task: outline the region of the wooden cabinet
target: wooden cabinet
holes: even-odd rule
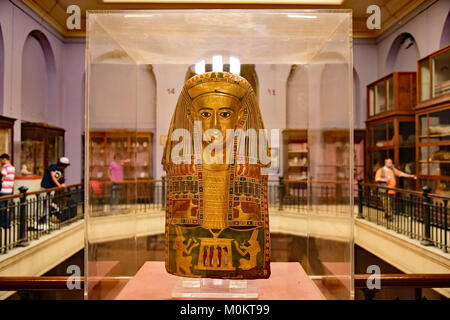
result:
[[[90,131],[90,141],[89,145],[90,151],[89,156],[90,178],[96,180],[110,180],[109,173],[109,166],[114,160],[125,161],[123,167],[123,180],[147,179],[151,179],[153,175],[152,172],[152,141],[153,133],[148,131],[143,131],[139,132],[126,130],[112,130],[110,131]]]
[[[14,123],[16,119],[11,118],[2,116],[0,116],[0,154],[7,153],[10,157],[11,161],[14,165],[14,158],[13,160],[14,155],[13,140],[14,135],[13,133]]]
[[[64,138],[65,130],[61,128],[49,125],[45,123],[22,122],[21,127],[21,168],[19,174],[22,175],[35,175],[42,176],[49,165],[57,162],[60,157],[64,156]]]
[[[368,117],[366,123],[366,166],[365,181],[374,182],[375,174],[378,169],[384,165],[384,161],[387,157],[392,159],[395,167],[407,173],[416,174],[415,135],[415,126],[414,109],[416,102],[416,80],[415,73],[407,72],[395,72],[367,86],[368,99],[367,104]],[[400,180],[400,185],[397,187],[403,187],[409,189],[416,189],[416,182],[410,178],[405,178]]]
[[[418,166],[418,175],[417,188],[427,185],[431,188],[433,193],[450,195],[450,104],[443,106],[439,106],[432,108],[423,109],[417,113],[416,117],[417,127],[417,143],[416,154]]]
[[[283,137],[283,166],[284,170],[283,174],[285,179],[290,180],[307,181],[308,175],[309,155],[308,146],[307,129],[286,129],[282,131]]]
[[[367,110],[368,120],[373,120],[396,114],[405,114],[410,115],[416,103],[416,72],[394,72],[372,83],[367,86]]]
[[[418,59],[417,72],[418,72],[417,83],[418,90],[417,95],[418,104],[416,109],[420,109],[437,104],[440,102],[449,100],[450,88],[450,45],[447,46],[419,60]]]
[[[374,182],[375,172],[383,166],[385,158],[391,158],[396,168],[407,173],[412,174],[416,174],[415,161],[415,131],[414,116],[393,116],[388,118],[367,122],[366,173],[366,181]],[[404,180],[404,186],[410,189],[415,189],[415,184],[409,178]]]
[[[450,196],[450,45],[449,45],[423,58],[418,61],[418,75],[417,84],[419,88],[418,93],[418,98],[419,102],[416,107],[416,156],[418,167],[417,189],[426,185],[430,187],[431,192]]]

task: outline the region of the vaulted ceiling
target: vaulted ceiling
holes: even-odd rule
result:
[[[353,33],[356,38],[375,38],[394,25],[413,10],[427,0],[278,0],[211,0],[139,0],[21,0],[63,35],[67,37],[80,37],[85,36],[85,14],[87,10],[162,9],[183,9],[187,8],[210,9],[234,9],[238,8],[271,9],[277,8],[294,9],[353,9]],[[81,30],[70,30],[65,26],[68,15],[66,11],[67,7],[74,4],[78,5],[82,11]],[[367,18],[371,15],[365,12],[370,5],[378,5],[381,10],[381,29],[370,30],[366,26]]]

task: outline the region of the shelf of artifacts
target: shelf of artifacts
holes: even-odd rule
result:
[[[450,104],[423,108],[416,113],[417,129],[416,155],[418,167],[418,172],[417,187],[420,188],[426,185],[430,187],[432,193],[450,195]]]
[[[123,176],[121,198],[131,200],[136,196],[141,199],[148,190],[151,183],[152,175],[152,145],[153,133],[149,131],[115,130],[107,131],[91,131],[89,134],[89,175],[91,180],[97,180],[104,186],[103,192],[108,195],[111,182],[110,167],[113,162],[115,162],[123,167]]]
[[[284,178],[287,180],[306,181],[308,177],[309,159],[309,154],[307,136],[307,129],[287,129],[282,132],[283,136],[284,152]]]
[[[376,171],[383,166],[386,158],[392,158],[395,167],[407,173],[416,174],[415,161],[415,128],[414,107],[416,103],[416,72],[394,72],[372,83],[367,86],[367,111],[368,117],[366,121],[366,140],[365,144],[366,152],[365,180],[373,183]],[[414,179],[400,179],[399,188],[415,189],[416,185]]]

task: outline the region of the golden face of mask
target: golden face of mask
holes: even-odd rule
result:
[[[194,100],[193,104],[197,115],[197,120],[202,121],[202,129],[203,133],[209,129],[219,129],[222,133],[223,137],[225,137],[226,129],[234,129],[237,120],[241,105],[238,99],[233,97],[222,94],[207,94]]]
[[[228,167],[225,163],[226,137],[226,129],[235,129],[236,123],[240,117],[241,107],[241,103],[237,98],[219,93],[214,93],[212,94],[208,94],[201,96],[194,100],[193,104],[197,120],[202,122],[202,136],[208,129],[216,129],[220,131],[222,135],[223,147],[223,165],[213,165],[212,167],[218,169]],[[212,138],[211,141],[203,141],[203,150],[207,144],[213,143],[215,138]]]

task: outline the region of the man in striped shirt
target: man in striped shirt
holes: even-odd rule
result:
[[[2,166],[1,171],[1,184],[0,197],[10,195],[13,193],[14,182],[15,176],[15,170],[14,166],[12,166],[10,162],[10,158],[8,154],[4,153],[4,154],[0,155],[0,161]],[[7,206],[7,201],[0,201],[0,223],[2,228],[9,228],[10,224],[10,221],[8,213],[5,209]]]

